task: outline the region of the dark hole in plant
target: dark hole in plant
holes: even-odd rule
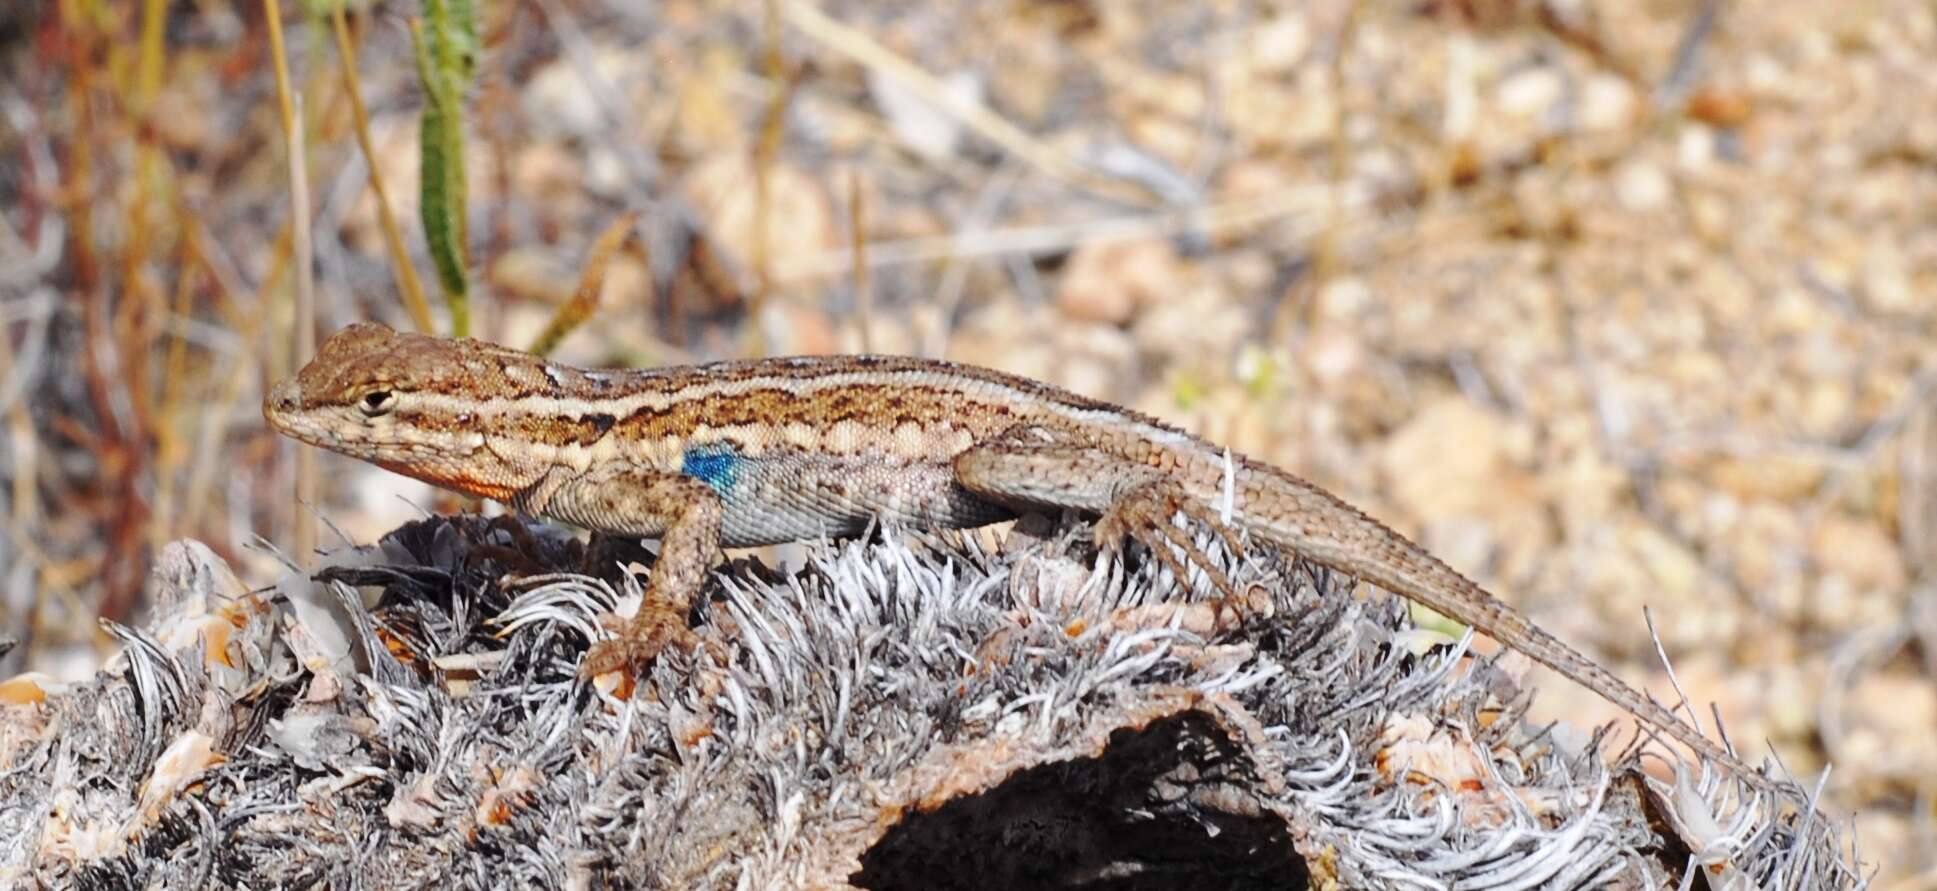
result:
[[[1308,873],[1279,816],[1247,806],[1252,767],[1214,722],[1201,713],[1191,712],[1157,721],[1140,730],[1118,730],[1101,756],[1044,765],[1018,773],[987,793],[953,800],[933,811],[909,813],[862,856],[862,868],[848,881],[869,889],[1110,889],[1306,889]],[[1218,806],[1237,804],[1238,814]]]

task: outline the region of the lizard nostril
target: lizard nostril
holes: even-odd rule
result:
[[[286,413],[295,411],[298,407],[298,400],[295,387],[285,384],[277,387],[271,392],[269,402],[275,411]]]

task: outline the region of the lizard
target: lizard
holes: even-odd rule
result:
[[[722,549],[857,534],[880,520],[933,528],[978,528],[1034,511],[1070,511],[1097,517],[1093,536],[1103,552],[1137,541],[1182,581],[1183,554],[1228,595],[1232,583],[1175,523],[1177,514],[1216,531],[1236,555],[1240,532],[1420,603],[1544,664],[1760,787],[1772,782],[1686,722],[1402,535],[1313,483],[1131,410],[1013,374],[940,360],[874,355],[769,358],[650,369],[581,369],[487,342],[402,332],[366,321],[331,334],[304,367],[264,395],[264,419],[280,433],[444,488],[605,533],[660,539],[643,602],[618,636],[596,642],[580,663],[580,676],[590,677],[647,663],[669,647],[692,647],[689,613]]]

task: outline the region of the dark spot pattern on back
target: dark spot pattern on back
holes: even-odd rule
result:
[[[604,412],[584,414],[578,418],[578,422],[586,428],[579,436],[579,443],[588,446],[596,442],[601,438],[616,424],[617,420],[613,414]]]

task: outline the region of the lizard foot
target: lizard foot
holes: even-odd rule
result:
[[[1238,594],[1231,580],[1196,544],[1188,534],[1174,525],[1171,519],[1179,512],[1215,531],[1234,555],[1241,552],[1238,537],[1218,515],[1172,482],[1155,480],[1133,486],[1119,496],[1096,524],[1094,534],[1099,547],[1107,553],[1119,553],[1126,543],[1133,540],[1144,545],[1181,583],[1188,578],[1186,561],[1202,569],[1227,600],[1237,601]],[[1174,551],[1173,547],[1185,555],[1181,560]]]
[[[662,652],[670,648],[691,649],[698,641],[697,635],[687,627],[684,611],[672,604],[655,598],[649,593],[636,615],[624,624],[618,637],[597,642],[588,650],[579,667],[579,677],[588,679],[614,671],[632,671],[648,664]],[[619,617],[611,616],[601,620],[601,624],[608,624]]]

